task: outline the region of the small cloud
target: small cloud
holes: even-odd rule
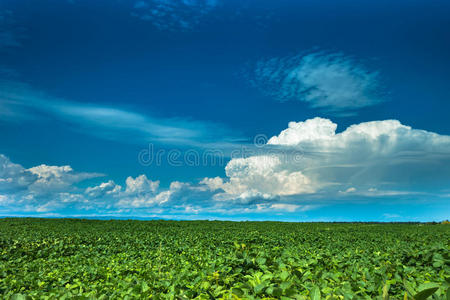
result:
[[[151,192],[151,193],[155,192],[158,188],[160,183],[159,180],[155,181],[149,180],[144,174],[134,178],[133,179],[130,175],[126,180],[126,192],[131,194],[138,193],[146,193]]]
[[[116,185],[113,180],[109,180],[108,182],[101,183],[100,185],[93,187],[88,187],[85,191],[85,192],[89,197],[93,198],[97,198],[104,197],[108,195],[114,195],[118,194],[121,190],[123,188],[119,185]]]
[[[263,213],[264,212],[294,212],[299,211],[303,212],[315,209],[319,207],[318,205],[302,205],[290,203],[272,203],[274,204],[266,203],[255,204],[255,212]],[[253,209],[249,208],[246,210],[250,211]]]
[[[142,0],[135,2],[131,15],[145,21],[153,22],[151,23],[160,30],[190,30],[200,23],[204,17],[221,4],[218,0],[154,0],[140,1]]]
[[[346,193],[344,194],[352,193],[356,192],[356,188],[352,187],[349,188],[344,191],[339,191],[339,193]]]
[[[302,206],[293,204],[278,203],[275,203],[270,206],[270,209],[279,210],[287,211],[289,212],[293,212],[300,208]]]
[[[222,188],[223,184],[223,179],[219,177],[211,178],[207,178],[207,177],[205,178],[199,182],[200,185],[204,185],[211,191],[215,191]]]
[[[389,219],[395,219],[402,218],[401,216],[397,214],[385,213],[383,215],[384,218]]]
[[[5,195],[0,195],[0,206],[3,206],[7,204],[8,202],[8,197]]]
[[[355,58],[339,53],[316,52],[309,54],[263,60],[259,61],[249,78],[251,83],[268,95],[280,101],[296,100],[308,103],[311,107],[330,112],[351,114],[357,109],[377,104],[383,101],[379,76],[379,72],[370,70]]]
[[[75,172],[70,166],[50,166],[44,164],[24,170],[36,176],[36,180],[28,186],[28,190],[40,194],[45,194],[49,192],[62,191],[70,187],[75,183],[77,183],[87,179],[101,177],[105,175],[98,173]]]

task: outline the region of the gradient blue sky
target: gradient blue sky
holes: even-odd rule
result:
[[[313,221],[424,221],[448,219],[450,215],[450,38],[450,3],[446,1],[276,1],[171,0],[46,1],[4,0],[0,4],[0,216],[94,216],[157,217],[181,219],[231,219]],[[161,162],[154,157],[159,150]]]

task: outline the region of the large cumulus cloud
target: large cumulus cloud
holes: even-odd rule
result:
[[[226,174],[229,179],[227,182],[223,182],[221,178],[204,178],[201,183],[205,184],[211,189],[216,190],[221,189],[225,192],[214,195],[216,199],[238,198],[243,199],[249,199],[255,197],[269,198],[275,195],[291,195],[314,192],[314,188],[311,183],[310,179],[304,175],[301,171],[290,170],[286,169],[280,158],[276,156],[261,155],[247,158],[237,158],[230,161],[225,168]]]
[[[218,179],[205,179],[203,183],[216,189],[221,189],[230,197],[244,197],[250,195],[258,195],[265,198],[316,193],[327,193],[328,198],[332,192],[337,197],[345,193],[371,195],[392,194],[394,190],[398,193],[414,192],[429,187],[436,190],[445,188],[445,182],[450,181],[450,137],[409,127],[396,120],[373,121],[353,125],[341,132],[337,132],[337,125],[330,120],[321,118],[316,118],[300,122],[290,122],[288,127],[278,135],[270,138],[266,146],[268,151],[274,147],[279,150],[270,156],[261,155],[245,158],[232,159],[226,167],[227,178],[220,184]],[[291,149],[300,149],[304,154],[301,160],[290,159]]]

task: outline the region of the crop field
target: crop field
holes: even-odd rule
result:
[[[201,221],[108,221],[61,219],[0,219],[0,293],[4,299],[180,299],[428,299],[448,299],[450,270],[449,249],[450,226],[438,224],[353,224]]]

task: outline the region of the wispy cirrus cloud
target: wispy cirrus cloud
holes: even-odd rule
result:
[[[136,2],[133,7],[132,16],[140,18],[142,20],[151,22],[156,27],[161,30],[190,30],[200,23],[203,18],[220,5],[220,0],[141,0]]]
[[[322,51],[306,54],[257,61],[255,68],[250,72],[249,79],[252,85],[258,88],[264,93],[280,101],[296,100],[308,103],[311,107],[321,109],[329,112],[350,113],[357,109],[377,104],[384,101],[379,72],[370,70],[355,58],[341,53],[332,53]]]
[[[224,126],[215,122],[193,120],[188,117],[162,117],[153,115],[149,113],[141,113],[121,107],[71,101],[52,96],[23,82],[15,79],[20,76],[15,70],[0,65],[0,120],[11,122],[19,122],[25,120],[38,120],[50,116],[67,123],[73,124],[72,129],[102,138],[119,141],[134,142],[157,142],[169,144],[180,144],[192,146],[204,146],[210,143],[214,144],[233,143],[239,138]],[[12,11],[4,10],[0,12],[0,50],[23,46],[21,41],[24,37],[24,29],[16,20]],[[162,10],[172,11],[172,6],[183,5],[193,10],[199,9],[199,14],[204,14],[218,4],[217,0],[197,1],[155,1]],[[138,8],[146,5],[138,1],[135,6]],[[182,15],[173,17],[182,21]]]
[[[181,144],[193,146],[200,146],[209,143],[224,143],[236,140],[225,126],[211,122],[198,121],[185,118],[169,118],[157,117],[117,107],[69,101],[50,96],[43,92],[34,89],[28,85],[21,82],[6,80],[0,80],[0,118],[6,121],[15,122],[19,120],[31,120],[41,118],[50,115],[63,121],[75,125],[73,129],[103,138],[125,142],[158,142],[170,144]]]

